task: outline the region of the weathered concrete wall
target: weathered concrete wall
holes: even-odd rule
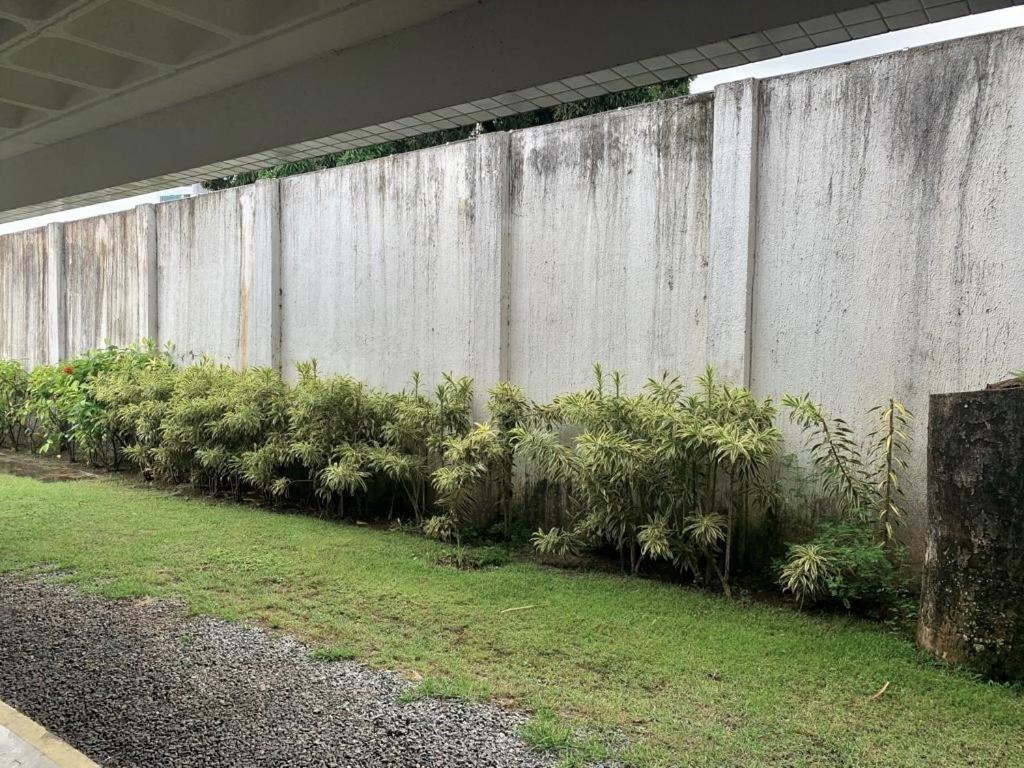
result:
[[[277,182],[269,182],[170,203],[156,207],[157,237],[157,289],[158,335],[161,342],[173,341],[178,358],[189,362],[207,353],[223,362],[238,366],[276,364],[277,333],[271,321],[276,311],[276,278]]]
[[[753,305],[752,385],[761,395],[808,390],[832,411],[864,424],[868,408],[893,395],[917,414],[911,495],[914,509],[912,539],[918,540],[923,518],[926,415],[928,393],[977,389],[1021,366],[1024,359],[1024,109],[1024,30],[1013,30],[762,82],[756,251]]]
[[[594,361],[622,371],[631,390],[665,367],[692,378],[709,360],[762,395],[809,391],[832,411],[868,428],[867,409],[893,395],[917,412],[910,540],[921,541],[927,393],[976,388],[1024,365],[1024,87],[1024,30],[1013,30],[786,77],[730,84],[710,96],[675,100],[418,152],[107,217],[0,238],[0,355],[41,363],[98,343],[151,335],[174,342],[183,360],[207,353],[235,365],[268,364],[291,372],[296,362],[316,356],[325,371],[345,371],[390,388],[404,387],[415,369],[432,381],[447,370],[475,376],[479,391],[498,378],[509,378],[538,400],[589,383]]]
[[[138,341],[144,334],[139,325],[139,281],[138,220],[136,211],[132,210],[63,224],[63,244],[65,264],[66,300],[66,354],[72,356],[108,342],[121,345]]]
[[[253,192],[250,186],[157,206],[157,297],[159,342],[172,341],[180,358],[190,362],[204,354],[210,354],[227,363],[240,363],[241,279],[244,246],[241,233],[240,200]]]
[[[297,362],[317,357],[321,370],[354,374],[382,387],[404,388],[418,369],[431,384],[445,371],[474,376],[480,392],[501,377],[501,290],[503,223],[507,180],[508,134],[496,134],[469,141],[281,181],[282,359],[287,371]]]
[[[48,318],[46,307],[47,231],[42,228],[7,235],[0,239],[0,357],[18,360],[29,367],[48,362]]]
[[[695,376],[705,364],[709,205],[711,184],[712,100],[702,96],[617,111],[566,123],[517,132],[512,135],[512,183],[508,229],[510,324],[509,376],[534,398],[545,399],[561,391],[591,383],[593,363],[623,372],[629,388],[637,388],[664,369]]]

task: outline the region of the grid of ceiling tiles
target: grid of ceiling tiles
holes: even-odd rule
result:
[[[6,46],[49,16],[82,0],[0,0],[0,137],[41,118],[87,101],[101,90],[133,85],[183,61],[309,18],[332,0],[315,0],[288,4],[288,18],[274,10],[286,4],[258,4],[267,10],[256,17],[243,6],[247,0],[95,0],[85,3],[67,23],[61,37],[39,37],[24,47]],[[1024,4],[1024,0],[890,0],[623,65],[321,138],[179,172],[0,213],[0,221],[9,221],[92,203],[101,202],[439,130],[458,127],[590,97],[735,66],[964,15]],[[176,29],[180,43],[161,47],[139,42],[133,52],[120,49],[121,40],[103,39],[112,15],[131,15],[131,25],[149,29],[160,38],[160,23],[190,26],[195,32]],[[69,71],[67,54],[74,47],[75,71]]]
[[[339,10],[345,0],[292,0],[286,3],[254,3],[249,0],[0,0],[0,138],[8,138],[92,103],[172,74],[185,66],[196,64],[276,34],[284,29]]]

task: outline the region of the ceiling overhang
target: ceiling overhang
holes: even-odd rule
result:
[[[1018,4],[1022,0],[892,0],[866,5],[863,0],[723,0],[713,3],[674,0],[165,0],[0,0],[0,222],[488,119],[665,80],[692,75],[957,16]]]

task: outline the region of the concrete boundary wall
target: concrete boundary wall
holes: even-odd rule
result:
[[[56,328],[63,313],[63,298],[53,287],[53,274],[62,262],[49,256],[49,247],[57,238],[48,236],[46,227],[7,235],[0,239],[0,357],[21,361],[25,366],[33,366],[57,359],[59,338]]]
[[[594,362],[622,372],[629,388],[639,387],[665,369],[693,378],[704,369],[707,323],[713,101],[709,96],[695,96],[513,133],[511,145],[511,185],[508,220],[509,297],[509,377],[536,399],[546,400],[561,391],[591,384]]]
[[[191,362],[206,354],[234,366],[279,366],[280,340],[280,216],[278,182],[268,181],[165,204],[155,208],[156,236],[156,336],[161,343],[173,342],[178,358]]]
[[[928,394],[981,388],[1024,366],[1024,30],[1013,30],[764,81],[760,86],[756,259],[753,284],[751,384],[759,394],[777,396],[786,391],[806,391],[865,430],[873,426],[867,410],[890,397],[899,398],[917,415],[912,433],[917,445],[907,490],[912,507],[911,524],[923,534]]]
[[[52,253],[59,253],[63,269],[63,288],[58,290],[63,294],[65,318],[52,324],[56,328],[64,328],[63,338],[60,343],[63,353],[51,355],[51,359],[80,354],[105,339],[116,344],[130,344],[146,334],[140,323],[139,300],[140,262],[138,230],[139,212],[131,210],[99,217],[52,225],[48,233],[55,231]]]
[[[710,96],[688,97],[450,145],[103,217],[0,237],[0,355],[36,365],[101,344],[147,336],[174,343],[183,361],[208,353],[234,366],[269,365],[289,373],[300,360],[317,357],[323,371],[346,372],[397,389],[418,369],[431,381],[447,370],[474,375],[480,392],[497,379],[512,379],[538,400],[588,382],[594,361],[622,370],[631,389],[667,368],[691,378],[707,363],[764,396],[804,390],[867,432],[867,409],[893,395],[917,413],[917,446],[909,491],[915,521],[922,521],[927,394],[977,388],[1024,366],[1024,41],[1019,28],[773,79],[723,84]]]
[[[400,389],[408,385],[415,370],[432,383],[445,371],[472,375],[482,390],[505,376],[503,359],[507,321],[502,300],[509,155],[509,134],[492,134],[468,141],[280,181],[281,223],[282,359],[286,373],[292,373],[297,362],[316,357],[322,370],[346,372],[377,385]]]

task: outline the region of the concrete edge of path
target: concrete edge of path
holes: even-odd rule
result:
[[[0,700],[0,728],[4,728],[11,732],[15,738],[25,743],[60,768],[100,768],[100,766],[40,725]]]

